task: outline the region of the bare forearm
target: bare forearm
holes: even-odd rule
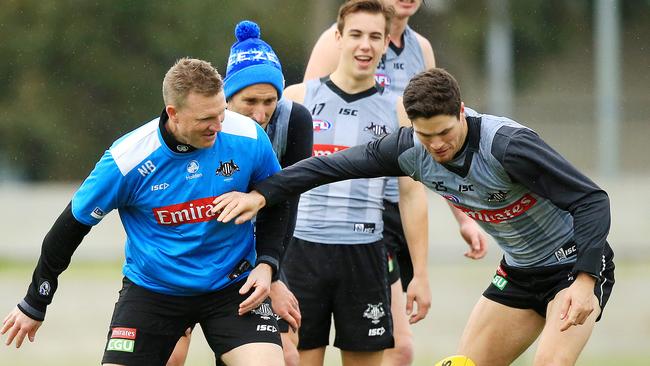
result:
[[[415,276],[427,276],[428,248],[428,213],[426,192],[421,184],[413,181],[410,178],[400,177],[400,210],[402,223],[404,228],[405,236],[411,256]],[[404,187],[406,180],[410,180],[406,189]]]

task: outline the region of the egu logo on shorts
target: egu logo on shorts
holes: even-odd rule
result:
[[[492,284],[498,288],[498,289],[503,290],[507,284],[508,282],[505,278],[497,274],[495,274],[494,278],[493,276]]]
[[[111,337],[108,343],[106,351],[133,352],[137,333],[137,329],[133,328],[116,327],[112,329]]]

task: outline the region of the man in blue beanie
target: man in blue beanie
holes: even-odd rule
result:
[[[311,114],[303,105],[281,98],[284,86],[284,78],[279,60],[271,47],[260,38],[260,29],[256,23],[246,20],[237,24],[235,31],[237,42],[233,44],[229,58],[224,83],[224,93],[230,110],[254,119],[268,134],[280,165],[284,168],[312,155],[313,127]],[[281,318],[278,322],[281,334],[285,363],[290,366],[298,364],[299,358],[297,348],[298,338],[296,330],[300,325],[301,318],[297,299],[288,288],[286,277],[280,271],[279,280],[272,282],[270,295],[274,312]],[[169,366],[183,365],[188,351],[190,337],[188,331],[188,336],[181,338],[168,364]],[[285,248],[291,239],[295,225],[299,196],[295,196],[290,202],[289,227],[284,242]]]

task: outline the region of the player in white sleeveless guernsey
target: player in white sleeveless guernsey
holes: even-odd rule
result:
[[[304,106],[281,97],[284,87],[284,78],[279,60],[270,46],[260,38],[260,28],[256,23],[249,21],[241,21],[235,28],[236,42],[232,45],[224,85],[224,90],[228,110],[239,113],[253,119],[266,131],[281,166],[286,167],[311,156],[313,136],[311,115]],[[279,280],[272,282],[270,295],[273,311],[282,318],[278,322],[282,340],[284,356],[286,366],[298,366],[297,334],[294,330],[300,326],[300,311],[297,300],[286,286],[287,281],[280,266]],[[179,366],[185,363],[190,341],[190,333],[180,339],[166,366]],[[289,213],[287,234],[283,241],[283,247],[287,246],[292,237],[296,216],[299,196],[289,199]]]
[[[176,342],[188,327],[199,323],[217,359],[222,359],[230,365],[283,364],[277,324],[268,300],[272,275],[277,272],[281,247],[286,228],[287,206],[259,216],[256,239],[251,224],[235,225],[218,223],[210,209],[214,198],[229,191],[244,189],[281,169],[268,138],[261,127],[249,118],[227,110],[220,76],[210,64],[204,61],[184,58],[178,61],[167,73],[163,82],[163,94],[166,106],[161,116],[118,139],[105,153],[45,238],[42,252],[26,297],[6,319],[1,333],[9,332],[8,343],[15,339],[19,347],[27,334],[32,341],[58,286],[58,277],[68,265],[74,251],[91,228],[113,209],[118,209],[127,235],[123,286],[113,314],[102,364],[165,365]]]
[[[447,199],[480,224],[497,242],[505,254],[488,287],[471,314],[460,342],[458,353],[469,357],[478,365],[509,365],[539,337],[534,365],[574,365],[609,299],[614,282],[613,252],[606,240],[610,225],[610,210],[608,195],[543,141],[535,132],[507,118],[480,114],[463,106],[457,81],[443,69],[433,69],[414,76],[405,91],[404,105],[413,126],[363,146],[354,147],[328,157],[314,157],[297,164],[256,185],[250,195],[229,194],[219,198],[214,209],[228,213],[219,219],[225,222],[244,213],[241,220],[254,214],[258,208],[318,185],[350,178],[409,175]]]
[[[330,321],[333,313],[336,329],[335,345],[341,349],[344,363],[356,362],[373,366],[381,362],[382,350],[392,345],[390,309],[385,278],[385,254],[381,239],[382,221],[381,217],[384,183],[382,179],[362,180],[319,188],[302,196],[293,241],[287,250],[283,264],[291,289],[299,299],[302,315],[299,346],[301,364],[312,365],[322,364],[325,348],[329,341]],[[374,70],[386,46],[387,14],[381,3],[375,0],[347,2],[340,10],[344,24],[339,37],[342,50],[340,67],[328,78],[286,88],[284,98],[306,103],[314,119],[314,153],[318,155],[330,153],[373,140],[397,127],[395,107],[398,99],[375,84]],[[412,314],[413,322],[423,318],[429,305],[428,281],[426,273],[426,229],[426,196],[420,186],[412,182],[405,187],[406,205],[411,205],[416,214],[411,223],[420,230],[411,230],[412,244],[416,246],[418,274],[410,289],[418,304],[418,311]]]
[[[406,287],[413,276],[413,269],[400,217],[398,184],[396,178],[388,178],[385,190],[383,219],[384,223],[384,242],[387,249],[389,277],[388,281],[391,286],[391,306],[393,310],[395,347],[384,353],[381,365],[407,365],[413,362],[413,346],[412,333],[406,317],[399,311],[394,310],[404,308],[405,299],[401,291],[406,292]],[[430,42],[411,28],[408,24],[409,18],[416,13],[422,4],[421,0],[383,0],[383,4],[394,7],[395,15],[391,22],[389,46],[378,65],[375,75],[376,82],[400,96],[411,77],[420,72],[435,67],[435,58]],[[314,79],[328,75],[337,67],[339,52],[336,46],[334,37],[336,23],[322,33],[312,51],[305,73],[304,80]]]

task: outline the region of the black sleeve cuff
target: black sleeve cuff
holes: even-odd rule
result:
[[[574,273],[584,272],[598,278],[602,267],[603,253],[603,248],[588,248],[582,253],[578,252],[578,258],[573,268]]]
[[[46,305],[36,307],[32,306],[25,299],[20,302],[17,306],[19,310],[32,319],[39,321],[44,321],[46,310]]]
[[[278,280],[279,272],[279,263],[277,259],[271,256],[267,255],[261,255],[257,258],[255,266],[259,265],[260,263],[264,263],[269,265],[272,269],[272,282],[274,282]]]

